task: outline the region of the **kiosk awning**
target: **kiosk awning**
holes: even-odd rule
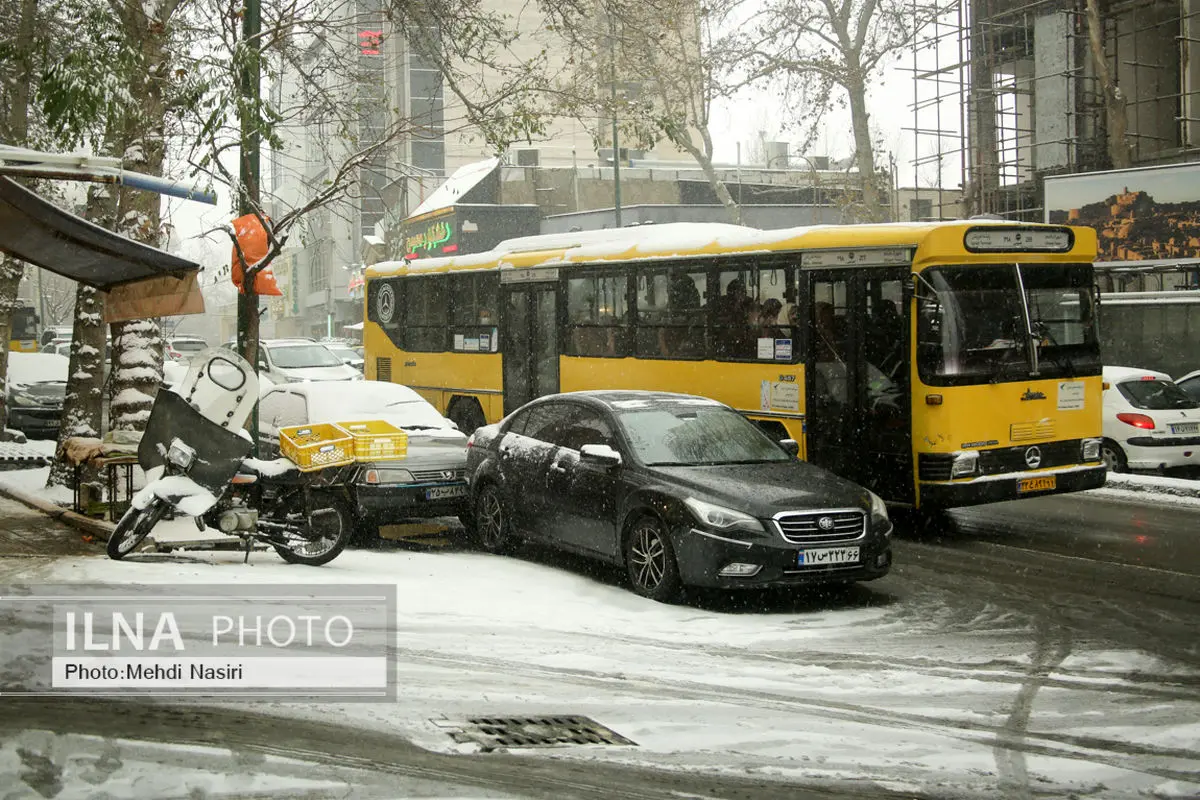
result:
[[[200,312],[204,309],[196,278],[199,264],[108,231],[60,208],[6,177],[0,177],[0,250],[32,264],[110,294],[109,301],[116,315],[106,314],[108,321]]]

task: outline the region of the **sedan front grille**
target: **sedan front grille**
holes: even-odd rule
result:
[[[439,470],[435,469],[429,470],[410,470],[416,482],[420,483],[464,481],[466,473],[465,468]]]
[[[807,545],[812,544],[836,544],[854,541],[864,537],[866,528],[866,515],[859,509],[837,509],[836,510],[805,512],[788,512],[777,515],[775,521],[784,539],[790,543]]]

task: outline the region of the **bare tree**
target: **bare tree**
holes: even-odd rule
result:
[[[884,218],[867,99],[869,81],[881,69],[886,59],[915,41],[916,35],[935,14],[934,9],[919,1],[893,0],[769,0],[747,29],[745,50],[752,80],[782,79],[788,91],[798,97],[806,119],[816,119],[841,101],[849,107],[854,154],[864,216],[872,221]]]
[[[718,0],[700,5],[692,0],[670,0],[650,5],[622,0],[606,0],[596,13],[571,13],[569,9],[559,9],[557,30],[568,40],[570,52],[580,54],[558,99],[576,117],[586,122],[600,119],[593,132],[598,144],[611,141],[608,122],[616,118],[622,138],[638,147],[653,147],[663,140],[695,160],[733,223],[741,223],[741,210],[713,165],[714,145],[710,131],[711,117],[716,100],[733,96],[743,85],[733,77],[741,57],[736,40],[737,20],[744,15],[742,0]]]
[[[1112,168],[1117,169],[1129,168],[1133,165],[1131,144],[1128,135],[1127,101],[1112,73],[1104,44],[1104,22],[1099,9],[1097,0],[1086,0],[1086,11],[1089,48],[1096,75],[1104,102],[1106,117],[1107,146]]]

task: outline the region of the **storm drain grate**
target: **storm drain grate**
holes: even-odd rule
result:
[[[483,717],[467,719],[468,724],[454,737],[461,741],[479,743],[485,752],[502,748],[522,748],[579,745],[608,745],[637,746],[635,742],[587,717],[581,716],[547,716],[543,717]]]

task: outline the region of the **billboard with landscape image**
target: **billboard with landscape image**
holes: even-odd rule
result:
[[[1185,164],[1051,177],[1045,180],[1046,222],[1090,226],[1098,231],[1099,262],[1200,258],[1200,163]]]

